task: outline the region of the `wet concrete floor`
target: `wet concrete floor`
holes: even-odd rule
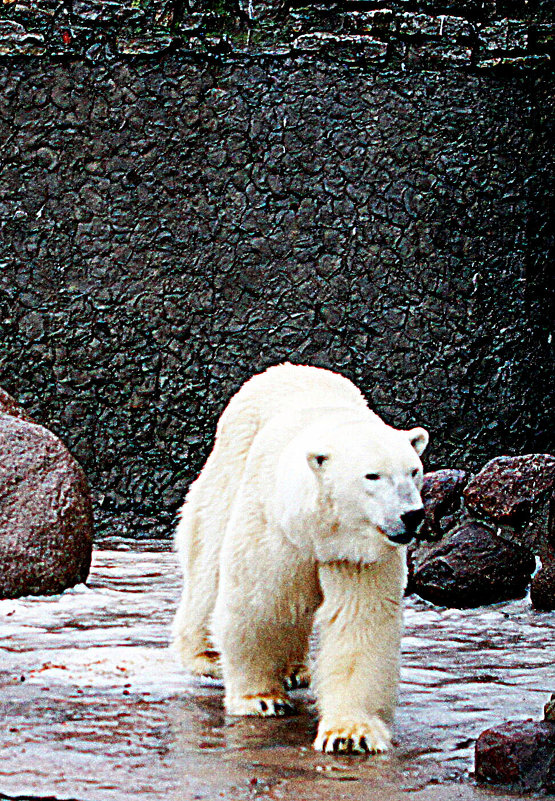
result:
[[[463,611],[438,608],[416,598],[407,599],[401,695],[395,730],[396,749],[391,755],[369,757],[325,756],[310,749],[316,726],[313,707],[307,691],[293,693],[301,701],[301,715],[286,719],[228,718],[222,710],[222,687],[214,681],[192,679],[179,667],[167,646],[171,619],[179,597],[180,579],[173,553],[129,550],[96,550],[89,582],[59,596],[0,601],[0,799],[63,799],[67,801],[157,801],[287,799],[298,801],[347,799],[370,801],[495,801],[521,798],[504,790],[476,787],[472,777],[474,740],[483,729],[507,720],[538,717],[555,684],[555,614],[533,612],[527,600]]]

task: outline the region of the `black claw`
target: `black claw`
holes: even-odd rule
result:
[[[328,740],[328,738],[325,738],[322,743],[322,751],[326,751]]]
[[[297,675],[293,674],[288,676],[284,679],[284,684],[287,690],[294,690],[299,688],[300,686]]]
[[[281,702],[281,701],[275,704],[276,713],[284,715],[295,714],[296,710],[295,706],[285,701]]]
[[[261,711],[267,711],[268,707],[266,702],[264,700],[260,700],[259,704],[260,706]]]
[[[337,738],[334,742],[333,746],[333,750],[336,754],[340,749],[341,751],[341,746],[346,742],[344,738]]]
[[[360,747],[367,753],[371,750],[369,748],[365,737],[361,737],[359,743]]]
[[[283,682],[286,689],[289,690],[294,690],[309,687],[310,682],[304,678],[301,678],[301,675],[297,673],[294,673],[284,678]]]

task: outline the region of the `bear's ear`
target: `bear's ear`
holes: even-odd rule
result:
[[[418,455],[422,454],[429,442],[429,437],[428,433],[424,428],[416,427],[406,432],[409,437],[410,443]]]
[[[307,461],[309,466],[313,471],[317,473],[321,472],[325,464],[329,458],[328,454],[317,452],[319,453],[309,453],[307,457]]]

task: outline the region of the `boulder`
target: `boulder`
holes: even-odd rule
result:
[[[0,412],[32,422],[30,418],[24,410],[19,405],[11,395],[1,388],[0,387]]]
[[[494,784],[511,785],[516,788],[528,791],[540,791],[549,793],[555,791],[555,724],[549,721],[524,720],[509,722],[482,732],[478,738],[475,748],[475,772],[477,781]]]
[[[555,457],[548,454],[529,454],[515,457],[501,456],[492,460],[469,482],[464,491],[464,499],[468,510],[479,515],[485,515],[496,521],[516,526],[525,525],[536,507],[543,505],[555,489]]]
[[[539,610],[555,609],[555,457],[549,454],[528,454],[514,457],[502,456],[492,460],[469,482],[464,491],[464,499],[467,511],[476,517],[489,519],[498,529],[503,538],[524,545],[528,550],[541,558],[543,567],[533,578],[531,586],[531,602]]]
[[[425,513],[425,518],[418,534],[418,539],[412,542],[407,549],[407,583],[405,594],[410,595],[415,592],[414,575],[416,569],[424,560],[430,551],[430,543],[438,540],[451,529],[455,528],[459,524],[462,513],[462,492],[468,480],[466,471],[455,469],[441,469],[424,475],[422,491],[422,497]]]
[[[544,709],[544,719],[551,722],[555,723],[555,693],[552,693],[549,701],[545,704]]]
[[[2,392],[0,412],[0,450],[2,457],[0,464],[0,598],[12,598],[32,594],[55,594],[86,580],[91,560],[93,525],[90,494],[84,473],[59,439],[44,427],[31,422],[10,397]]]
[[[535,559],[528,550],[515,543],[510,543],[496,535],[495,531],[478,522],[468,521],[453,531],[437,544],[418,549],[412,556],[414,573],[411,580],[411,587],[423,598],[439,605],[460,608],[480,606],[520,597],[524,595],[535,567]]]
[[[467,474],[464,470],[452,469],[441,469],[424,475],[422,491],[422,497],[425,513],[425,520],[421,530],[420,538],[435,538],[440,537],[455,525],[457,521],[457,514],[460,510],[463,490],[467,482]]]
[[[544,565],[533,578],[531,583],[530,594],[532,605],[537,609],[541,611],[551,611],[555,610],[555,560]]]

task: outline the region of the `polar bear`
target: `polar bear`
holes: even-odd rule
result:
[[[347,379],[326,369],[286,364],[275,366],[248,380],[230,402],[219,420],[214,447],[201,473],[188,492],[175,537],[184,577],[183,596],[174,621],[174,644],[184,665],[195,674],[224,678],[226,712],[232,715],[286,715],[295,709],[285,690],[308,683],[308,639],[315,625],[319,643],[312,679],[320,717],[314,748],[321,751],[384,752],[391,745],[390,729],[397,697],[406,545],[423,519],[421,454],[428,443],[428,433],[421,427],[402,432],[387,425],[369,409],[360,391]]]

